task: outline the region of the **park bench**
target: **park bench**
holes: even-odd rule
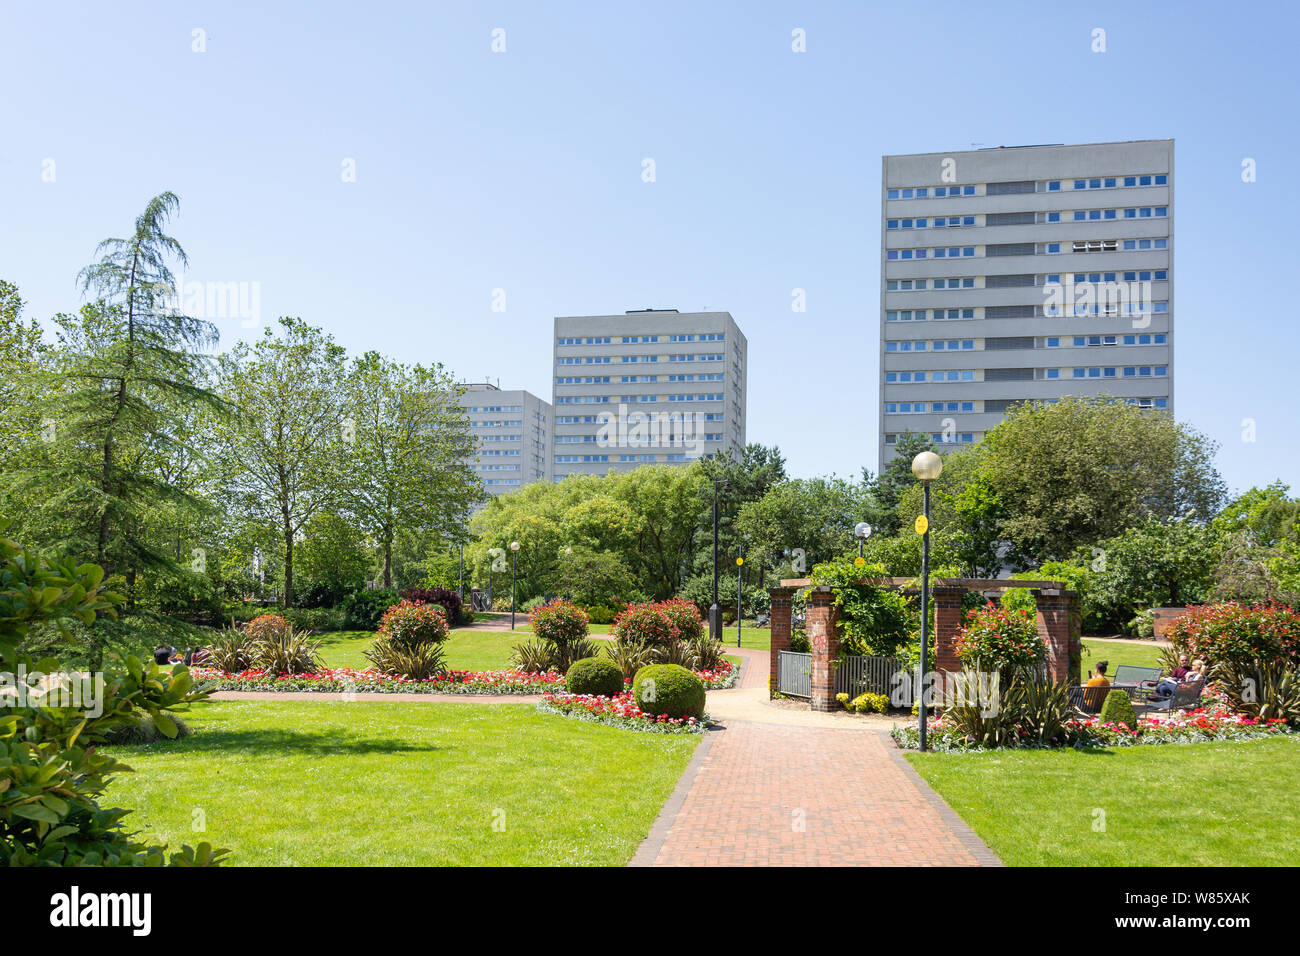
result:
[[[1115,686],[1126,691],[1135,704],[1144,702],[1153,690],[1162,676],[1162,670],[1157,667],[1145,667],[1130,665],[1118,665],[1112,679]]]
[[[1145,702],[1147,710],[1169,711],[1182,710],[1192,707],[1199,703],[1205,686],[1205,681],[1194,681],[1179,684],[1170,697],[1164,699],[1148,698]]]
[[[1099,713],[1106,697],[1114,687],[1107,685],[1100,686],[1075,686],[1070,689],[1070,703],[1077,711],[1090,716]]]

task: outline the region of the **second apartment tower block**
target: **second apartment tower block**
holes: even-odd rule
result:
[[[1017,147],[883,157],[881,244],[881,466],[893,458],[893,447],[905,430],[924,433],[940,451],[973,444],[1000,421],[1010,405],[1028,400],[1051,401],[1066,394],[1119,396],[1144,408],[1173,409],[1173,337],[1174,143],[1169,139],[1086,145]]]
[[[554,479],[558,481],[570,474],[601,474],[631,470],[643,464],[681,464],[720,451],[739,460],[745,445],[747,341],[728,312],[681,313],[672,309],[631,311],[624,314],[554,318],[553,350]]]

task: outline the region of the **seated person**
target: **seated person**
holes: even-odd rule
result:
[[[1099,661],[1096,667],[1096,673],[1087,682],[1085,686],[1093,687],[1102,686],[1108,686],[1111,682],[1106,675],[1108,667],[1108,661]]]
[[[1193,662],[1192,669],[1186,674],[1185,682],[1205,682],[1207,667],[1205,660],[1198,659]]]
[[[154,656],[155,663],[161,666],[165,666],[172,662],[171,659],[175,652],[174,648],[168,645],[161,645],[155,648]]]
[[[1189,656],[1184,653],[1179,655],[1179,665],[1173,669],[1170,676],[1177,684],[1185,681],[1190,670],[1189,661]]]

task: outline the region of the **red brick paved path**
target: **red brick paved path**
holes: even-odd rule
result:
[[[799,726],[728,719],[724,728],[710,732],[631,865],[681,866],[812,865],[999,865],[995,856],[913,770],[885,734],[870,729]],[[768,670],[747,654],[741,687],[767,681]]]
[[[925,785],[888,752],[894,744],[878,732],[788,726],[732,721],[726,730],[717,731],[676,815],[656,851],[654,832],[633,863],[663,866],[826,865],[971,865],[996,863],[995,859],[944,805],[944,814]]]

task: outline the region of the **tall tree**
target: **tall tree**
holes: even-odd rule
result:
[[[863,476],[879,507],[879,530],[886,535],[892,535],[902,527],[902,522],[897,513],[899,503],[907,489],[916,484],[916,479],[911,470],[911,463],[914,457],[922,451],[933,450],[933,444],[928,436],[908,430],[899,435],[894,447],[895,455],[875,477],[871,478],[865,471]]]
[[[48,454],[41,466],[24,476],[28,489],[40,492],[44,510],[66,517],[71,528],[63,547],[91,552],[108,573],[125,575],[129,610],[132,605],[136,574],[145,569],[175,570],[177,565],[151,534],[153,510],[164,503],[181,508],[198,508],[198,499],[167,481],[152,465],[153,456],[171,454],[187,442],[182,423],[185,410],[200,407],[222,412],[223,402],[205,385],[210,358],[202,352],[217,342],[217,332],[210,322],[187,316],[172,306],[178,299],[169,262],[188,263],[183,247],[163,229],[180,204],[176,196],[166,191],[150,200],[127,237],[105,239],[96,250],[102,256],[79,274],[82,290],[97,297],[75,317],[66,317],[60,335],[62,353],[50,387],[58,397]]]
[[[387,360],[372,350],[353,360],[345,383],[342,486],[346,507],[375,541],[381,553],[384,587],[392,587],[393,544],[400,531],[418,531],[458,543],[465,540],[469,509],[482,498],[482,486],[468,465],[476,446],[463,409],[456,400],[457,388],[453,378],[440,367],[408,366]]]
[[[1069,396],[1051,404],[1027,403],[1013,407],[1005,420],[988,433],[979,447],[980,473],[987,479],[1006,515],[1000,522],[1000,535],[1014,546],[1016,556],[1025,567],[1067,557],[1077,548],[1116,536],[1152,516],[1163,520],[1190,517],[1197,522],[1209,521],[1220,510],[1226,486],[1212,464],[1216,445],[1187,425],[1176,423],[1167,413],[1143,410],[1117,398]]]
[[[345,352],[330,336],[297,318],[280,318],[280,335],[269,327],[255,344],[240,343],[221,360],[220,379],[222,395],[241,410],[241,416],[221,427],[220,442],[230,503],[279,527],[283,557],[283,602],[289,606],[294,600],[294,552],[296,540],[303,527],[316,513],[336,507],[342,498],[340,457],[345,443],[343,404]]]

